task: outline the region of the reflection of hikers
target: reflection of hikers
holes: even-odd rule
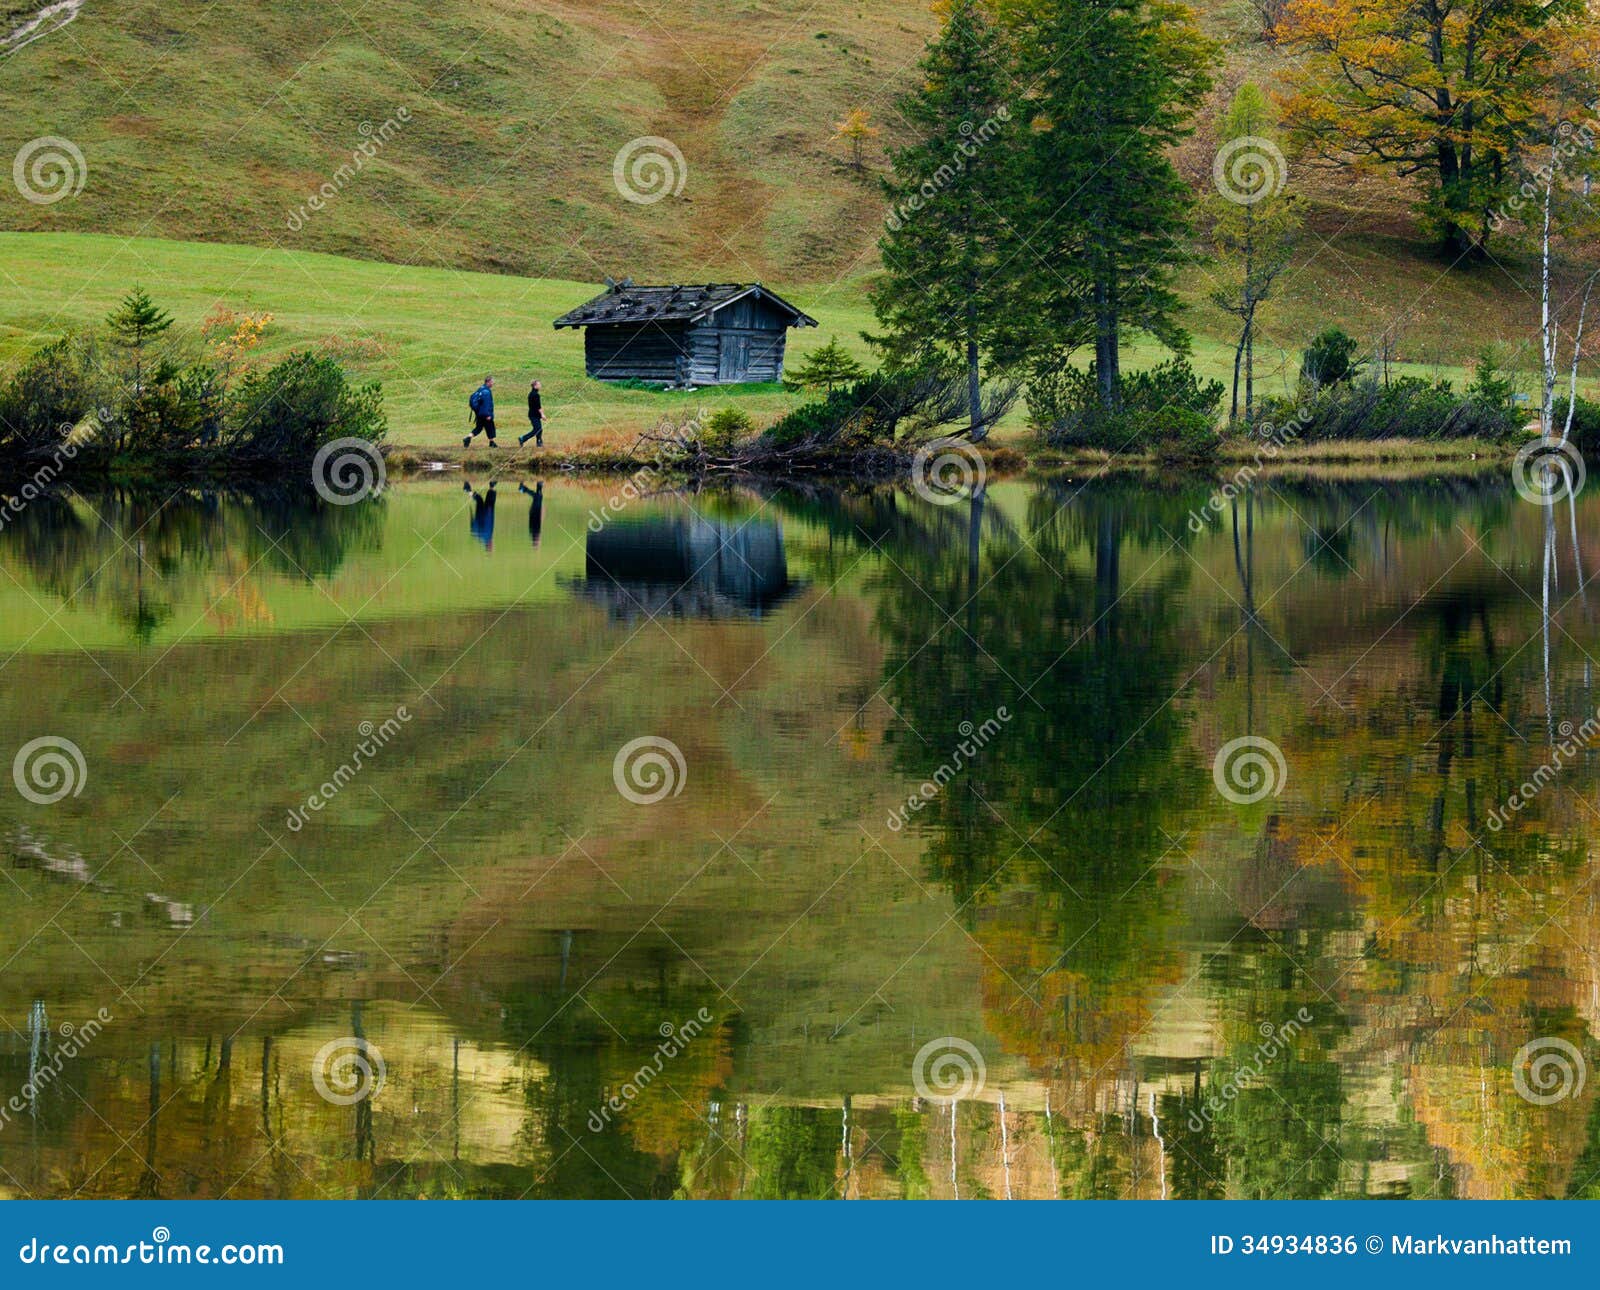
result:
[[[468,480],[463,486],[473,497],[473,512],[470,522],[470,529],[472,536],[482,543],[487,551],[492,551],[495,519],[496,491],[496,481],[491,481],[485,494],[479,496]]]
[[[543,447],[543,419],[541,395],[541,383],[535,379],[530,386],[528,398],[528,415],[530,423],[530,431],[519,437],[519,446],[524,445],[531,438],[536,440],[536,446]]]
[[[496,446],[496,429],[494,421],[494,409],[492,389],[493,383],[493,376],[486,376],[481,386],[476,389],[469,399],[469,405],[473,418],[474,427],[471,433],[463,438],[463,447],[470,446],[473,438],[480,432],[486,433],[491,447]]]
[[[541,480],[532,491],[524,483],[519,483],[519,491],[528,495],[531,499],[528,525],[531,542],[534,547],[538,547],[541,537],[542,526],[543,484]]]

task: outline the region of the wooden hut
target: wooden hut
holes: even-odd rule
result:
[[[586,375],[600,380],[639,380],[681,386],[701,386],[782,380],[787,329],[817,325],[814,320],[760,284],[727,284],[638,286],[627,280],[608,284],[606,291],[554,321],[555,328],[585,328]]]

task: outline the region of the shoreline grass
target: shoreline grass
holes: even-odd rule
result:
[[[1401,477],[1448,468],[1451,473],[1472,474],[1503,468],[1515,453],[1516,445],[1471,441],[1394,440],[1373,442],[1345,441],[1290,445],[1257,467],[1259,476],[1347,477],[1354,472],[1370,477]],[[621,449],[577,451],[530,448],[446,447],[435,449],[393,444],[385,446],[386,469],[403,479],[452,472],[470,476],[531,477],[554,473],[605,476],[656,468],[650,458]],[[1256,460],[1257,450],[1242,444],[1227,445],[1214,459],[1182,464],[1165,462],[1149,454],[1114,455],[1096,449],[1070,453],[1050,449],[1029,453],[1010,443],[984,445],[982,452],[989,482],[1015,478],[1043,478],[1069,473],[1160,475],[1165,478],[1220,476]],[[858,483],[863,481],[844,478],[837,482]],[[810,482],[828,482],[826,475]]]

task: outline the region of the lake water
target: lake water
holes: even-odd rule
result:
[[[1411,481],[1273,479],[1213,512],[1206,482],[1168,489],[1130,480],[1005,483],[945,506],[904,491],[708,492],[629,499],[616,482],[501,483],[490,520],[482,480],[403,483],[358,506],[188,493],[40,498],[0,529],[0,857],[0,1192],[36,1196],[836,1197],[1567,1196],[1600,1189],[1596,832],[1600,810],[1596,675],[1600,502],[1541,509],[1488,475]]]

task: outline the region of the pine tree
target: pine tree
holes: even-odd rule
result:
[[[1264,92],[1252,82],[1241,84],[1219,126],[1215,192],[1206,204],[1213,218],[1211,239],[1218,256],[1218,286],[1211,296],[1214,303],[1240,320],[1241,330],[1235,353],[1230,420],[1238,420],[1240,410],[1240,377],[1243,370],[1245,421],[1250,422],[1254,404],[1253,357],[1257,311],[1288,264],[1301,220],[1298,200],[1286,191],[1287,165],[1276,140],[1276,118]]]
[[[153,371],[147,371],[150,349],[173,325],[173,318],[156,305],[142,287],[135,286],[106,320],[112,342],[130,355],[132,369],[127,372],[127,405],[103,429],[118,450],[145,438],[152,425],[160,420],[156,387],[173,378],[177,372],[171,363],[164,360],[157,363]]]
[[[167,332],[173,324],[173,318],[158,307],[142,287],[136,285],[108,317],[107,322],[113,341],[132,355],[134,366],[134,387],[137,392],[142,386],[143,368],[147,347]]]
[[[1025,188],[1033,203],[1028,240],[1036,305],[1019,316],[1033,327],[1032,348],[1062,351],[1093,344],[1101,400],[1110,408],[1119,402],[1120,342],[1127,331],[1144,331],[1180,353],[1189,342],[1176,320],[1180,304],[1170,285],[1189,225],[1190,191],[1170,160],[1170,148],[1192,131],[1191,119],[1208,89],[1215,47],[1200,35],[1187,8],[1161,0],[1015,0],[1009,12],[1035,127],[1025,168]]]
[[[964,367],[967,380],[969,434],[981,440],[989,430],[982,407],[981,369],[1009,315],[1015,272],[1024,263],[1012,218],[1016,208],[1014,156],[1018,131],[1013,120],[1009,51],[983,0],[952,0],[942,30],[923,55],[920,86],[900,101],[900,112],[918,134],[915,143],[891,152],[893,174],[885,186],[892,209],[880,247],[885,273],[873,303],[887,336],[876,338],[893,366],[932,363]]]
[[[837,337],[830,336],[829,342],[812,353],[792,371],[786,383],[797,388],[820,387],[831,393],[835,386],[862,379],[866,374],[865,368],[838,342]]]

